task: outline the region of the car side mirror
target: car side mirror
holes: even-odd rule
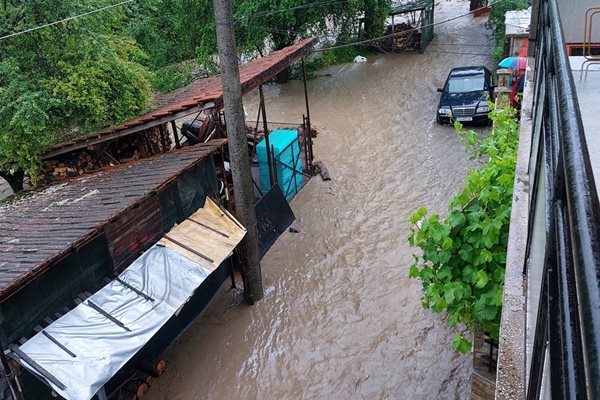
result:
[[[437,88],[437,92],[441,92],[439,93],[443,92],[443,88]]]

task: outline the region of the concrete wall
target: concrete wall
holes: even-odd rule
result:
[[[582,43],[583,39],[584,25],[584,17],[587,10],[592,7],[600,7],[600,1],[596,0],[558,0],[559,11],[566,43]],[[592,32],[592,40],[596,43],[600,43],[600,13],[594,17],[594,28]]]

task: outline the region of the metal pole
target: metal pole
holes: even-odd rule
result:
[[[274,148],[275,147],[271,146],[271,151],[273,155],[273,171],[274,183],[278,183],[277,164],[277,158],[275,155]]]
[[[262,114],[263,120],[263,128],[265,136],[265,140],[267,155],[267,159],[269,174],[269,188],[273,187],[274,181],[273,174],[271,168],[272,164],[271,145],[270,147],[269,135],[264,98],[262,87],[262,85],[259,85],[260,106]]]
[[[175,120],[171,121],[171,122],[174,138],[177,150],[178,149],[181,147],[181,146],[177,130],[177,126]]]
[[[309,135],[311,133],[307,127],[306,117],[307,116],[303,115],[303,133],[304,137],[303,144],[303,148],[305,159],[306,166],[306,170],[310,177],[311,176],[312,176],[310,167],[310,163],[308,151],[308,142],[307,131]]]
[[[313,150],[312,143],[311,126],[310,113],[307,88],[306,71],[305,65],[304,58],[302,58],[303,82],[306,108],[307,130],[308,136],[307,134],[309,160],[306,161],[309,167],[309,172],[312,176],[314,171],[313,164]]]
[[[260,264],[257,229],[252,182],[244,113],[243,109],[239,69],[235,43],[233,18],[230,0],[213,0],[219,58],[222,75],[223,94],[232,174],[236,199],[236,215],[248,231],[241,245],[245,256],[244,266],[247,278],[244,284],[244,293],[247,302],[251,304],[263,298],[262,278]]]

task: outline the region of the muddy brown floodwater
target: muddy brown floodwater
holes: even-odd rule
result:
[[[453,332],[442,317],[420,307],[420,282],[407,278],[412,251],[407,242],[409,217],[421,204],[436,212],[444,212],[451,197],[461,188],[468,159],[451,127],[440,127],[433,121],[439,95],[435,88],[442,85],[451,66],[490,64],[491,35],[484,26],[485,19],[468,17],[435,27],[436,37],[425,54],[371,55],[367,63],[338,65],[319,72],[322,76],[308,82],[312,119],[321,130],[315,144],[315,156],[326,163],[334,180],[326,183],[314,177],[291,203],[297,219],[293,225],[301,233],[284,233],[262,261],[266,298],[252,307],[242,304],[239,292],[229,290],[227,282],[201,316],[165,354],[170,368],[149,391],[146,399],[468,399],[471,358],[458,355],[450,348]],[[267,116],[273,121],[301,121],[304,105],[302,83],[294,81],[284,85],[266,85]],[[441,1],[436,8],[436,22],[468,12],[468,1]],[[244,98],[249,115],[256,116],[257,96],[252,94]]]

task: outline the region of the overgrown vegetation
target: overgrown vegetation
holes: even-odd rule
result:
[[[507,11],[516,10],[522,10],[529,7],[528,0],[505,0],[495,4],[492,6],[488,22],[494,33],[496,41],[496,46],[492,53],[493,58],[497,61],[503,60],[505,49],[505,15]]]
[[[96,14],[0,41],[0,175],[9,181],[15,190],[19,189],[25,172],[34,182],[40,166],[39,156],[52,144],[114,124],[140,114],[148,107],[152,90],[166,92],[187,84],[193,79],[196,68],[216,73],[214,56],[217,52],[212,0],[141,0]],[[357,37],[359,17],[364,14],[367,35],[380,36],[391,0],[353,0],[345,2],[317,2],[310,0],[234,0],[233,4],[236,23],[238,51],[245,54],[253,53],[257,55],[289,45],[299,38],[320,35],[327,31],[345,38]],[[5,0],[0,8],[0,37],[93,10],[114,3],[108,0],[43,0],[37,1]],[[329,55],[320,62],[324,65],[331,60]]]
[[[113,9],[100,16],[67,23],[5,40],[0,46],[0,175],[6,178],[14,189],[19,189],[19,179],[25,171],[34,182],[39,166],[39,156],[47,147],[72,135],[83,134],[134,116],[142,112],[148,105],[151,73],[143,65],[147,57],[133,39],[119,31],[119,26],[124,20],[123,12]],[[0,11],[0,36],[34,27],[46,22],[56,20],[112,3],[108,1],[93,2],[45,0],[36,2],[6,1]]]
[[[410,245],[421,249],[414,256],[414,262],[410,267],[410,277],[420,279],[423,286],[422,305],[436,313],[447,312],[449,326],[460,328],[452,343],[454,349],[463,353],[469,352],[472,347],[467,334],[479,326],[497,340],[499,333],[507,244],[518,139],[518,123],[514,118],[514,109],[491,111],[491,117],[494,124],[493,131],[481,140],[474,131],[466,131],[457,123],[456,129],[472,159],[480,159],[482,164],[472,168],[466,179],[466,187],[450,202],[447,218],[442,218],[439,214],[428,215],[426,207],[421,208],[411,216]]]

